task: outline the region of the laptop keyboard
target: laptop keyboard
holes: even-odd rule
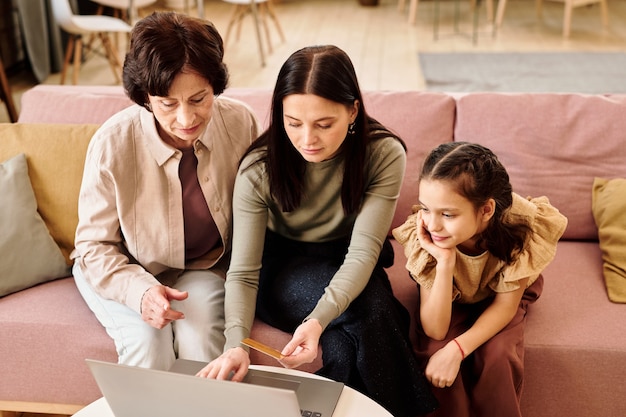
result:
[[[301,410],[301,416],[304,417],[322,417],[322,415],[321,413],[307,410]]]

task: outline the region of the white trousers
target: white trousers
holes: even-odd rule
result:
[[[114,341],[118,355],[118,362],[122,364],[165,370],[169,369],[177,358],[181,358],[208,362],[219,356],[223,351],[225,341],[224,332],[224,276],[210,270],[189,270],[182,272],[173,287],[181,291],[188,291],[188,299],[181,301],[172,300],[171,308],[185,313],[185,319],[174,321],[161,329],[157,329],[144,322],[138,313],[125,305],[99,296],[86,281],[79,266],[75,263],[73,269],[74,278],[79,291],[92,311]]]

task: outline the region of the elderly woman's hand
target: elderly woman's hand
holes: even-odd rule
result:
[[[141,306],[141,311],[142,319],[149,324],[157,329],[161,329],[174,320],[185,319],[184,313],[171,309],[170,300],[183,300],[188,297],[188,293],[184,292],[162,285],[155,285],[147,290],[142,297]]]

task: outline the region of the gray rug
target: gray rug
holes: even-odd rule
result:
[[[492,91],[497,92],[567,92],[597,94],[612,93],[626,93],[626,53],[602,53],[564,52],[552,53],[543,52],[539,53],[419,53],[419,59],[427,89],[431,91],[458,92]]]

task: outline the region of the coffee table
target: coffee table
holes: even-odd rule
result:
[[[345,386],[340,397],[336,408],[332,417],[360,417],[364,416],[371,417],[393,417],[390,413],[377,403],[368,397],[349,387]],[[73,417],[114,417],[114,416],[105,398],[100,398],[79,411]],[[305,376],[322,379],[323,377],[301,371],[277,367],[258,365],[251,365],[250,368],[283,373],[288,374]]]

